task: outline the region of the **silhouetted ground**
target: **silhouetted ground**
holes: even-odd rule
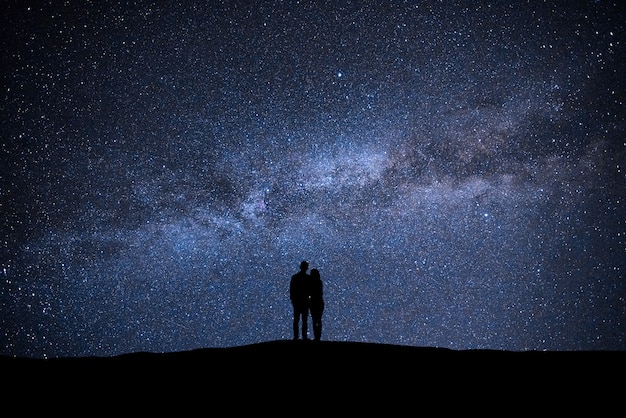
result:
[[[0,365],[5,386],[3,393],[7,401],[21,397],[46,406],[46,411],[72,412],[94,414],[149,412],[164,414],[202,410],[203,415],[221,414],[234,415],[238,412],[262,410],[290,415],[337,411],[338,405],[345,412],[374,414],[372,408],[384,408],[387,413],[401,406],[425,413],[425,406],[438,408],[439,413],[454,412],[459,407],[476,412],[499,411],[504,415],[519,413],[539,403],[545,407],[552,405],[561,413],[573,407],[572,401],[585,405],[595,399],[593,395],[603,388],[606,402],[614,389],[621,403],[624,366],[624,352],[519,352],[484,350],[459,351],[442,348],[414,347],[371,343],[294,341],[283,340],[228,348],[210,348],[170,353],[134,353],[111,357],[95,357],[44,359],[0,357]],[[607,403],[592,402],[600,411]],[[506,404],[501,411],[495,405]],[[613,374],[618,381],[607,379]]]

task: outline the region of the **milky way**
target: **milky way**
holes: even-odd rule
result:
[[[503,2],[196,2],[183,0],[164,6],[160,2],[6,1],[2,7],[2,106],[0,348],[2,354],[39,357],[96,355],[233,346],[292,337],[288,281],[303,259],[322,272],[326,304],[323,339],[471,349],[526,350],[626,350],[625,106],[626,12],[609,1]]]

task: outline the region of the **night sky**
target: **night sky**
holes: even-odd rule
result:
[[[303,259],[319,270],[325,287],[324,340],[370,342],[463,349],[532,350],[626,350],[626,76],[626,11],[619,1],[527,1],[260,2],[224,1],[131,2],[3,0],[1,25],[2,128],[0,182],[0,354],[37,357],[109,355],[141,351],[167,352],[207,347],[228,347],[293,337],[288,281]]]

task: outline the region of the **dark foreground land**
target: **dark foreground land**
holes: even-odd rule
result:
[[[614,394],[621,403],[625,365],[624,352],[518,352],[483,350],[456,351],[443,348],[416,347],[381,344],[325,341],[309,342],[283,340],[228,348],[211,348],[169,353],[134,353],[111,357],[94,357],[43,359],[0,357],[5,405],[15,399],[31,399],[25,405],[45,405],[48,409],[100,415],[110,408],[122,408],[119,412],[143,411],[167,414],[174,408],[179,412],[196,408],[206,409],[202,415],[218,414],[216,408],[226,408],[228,415],[259,408],[299,416],[295,402],[305,402],[307,410],[315,411],[316,402],[330,412],[328,402],[340,405],[351,404],[349,411],[357,412],[385,406],[387,411],[399,406],[416,408],[435,407],[441,412],[454,412],[459,405],[477,412],[496,402],[514,402],[505,408],[508,414],[543,401],[544,407],[556,403],[561,413],[574,405],[592,404],[602,409]],[[601,391],[604,402],[598,404],[594,399]],[[85,411],[80,403],[93,405]],[[462,400],[471,404],[458,405]]]

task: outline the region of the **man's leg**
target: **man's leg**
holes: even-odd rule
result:
[[[296,309],[294,307],[293,322],[293,338],[294,340],[298,340],[299,335],[299,320],[300,312]]]
[[[308,340],[308,312],[306,311],[304,311],[302,315],[302,322],[303,320],[302,327],[302,339],[304,340]]]

